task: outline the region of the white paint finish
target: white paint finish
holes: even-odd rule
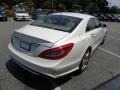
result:
[[[59,87],[57,87],[53,90],[63,90]]]
[[[69,33],[61,31],[54,30],[45,28],[28,25],[14,32],[16,32],[22,34],[23,34],[26,36],[30,36],[29,40],[27,41],[32,41],[33,37],[39,39],[46,40],[46,41],[54,43],[54,45],[49,48],[53,48],[60,47],[60,49],[62,45],[65,45],[69,43],[74,43],[74,45],[72,49],[69,53],[68,55],[63,58],[59,60],[51,60],[38,57],[30,55],[28,55],[22,52],[21,51],[14,48],[14,45],[10,44],[9,45],[9,49],[11,53],[10,53],[13,58],[15,58],[16,61],[33,70],[40,73],[50,76],[54,78],[60,77],[67,74],[72,72],[76,70],[78,68],[83,56],[90,45],[93,49],[94,48],[99,45],[102,41],[107,31],[106,29],[100,28],[92,29],[91,31],[87,32],[86,31],[86,27],[88,23],[88,22],[93,16],[86,15],[77,13],[62,13],[62,15],[69,16],[71,16],[81,18],[83,19],[75,29],[73,32]],[[91,36],[92,33],[96,36],[94,37]],[[39,49],[36,50],[37,52],[42,49],[37,48]],[[56,15],[61,15],[61,13],[57,13]],[[27,38],[23,38],[24,41]],[[48,49],[48,48],[49,47],[45,48]],[[41,47],[40,45],[39,47]]]
[[[67,12],[63,12],[61,13],[53,13],[53,15],[63,15],[75,17],[84,19],[88,19],[93,17],[95,17],[90,15],[78,13]]]
[[[19,16],[25,16],[29,17],[29,15],[26,11],[26,13],[17,13],[14,15]]]
[[[51,42],[53,42],[53,43],[59,40],[68,35],[69,35],[69,33],[56,30],[49,29],[40,27],[32,26],[33,25],[28,25],[24,27],[16,31],[16,32],[30,36],[38,38]]]

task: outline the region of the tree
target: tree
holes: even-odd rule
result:
[[[120,9],[119,7],[118,12],[120,15]]]
[[[26,4],[29,5],[31,4],[29,3],[32,3],[35,9],[36,8],[47,8],[51,9],[52,7],[53,6],[54,6],[54,9],[59,9],[61,7],[63,9],[71,10],[72,9],[81,9],[82,7],[83,11],[91,11],[89,12],[93,11],[92,12],[96,11],[105,12],[106,10],[107,7],[108,9],[108,4],[107,0],[0,0],[0,3],[5,2],[9,5],[12,6],[16,4],[21,3],[21,2]],[[52,1],[54,4],[54,5],[52,5]]]
[[[67,9],[66,8],[64,4],[60,3],[58,6],[59,10],[63,11]]]
[[[89,3],[88,6],[85,7],[85,11],[91,13],[98,12],[99,11],[99,7],[94,3]]]
[[[113,6],[110,8],[110,12],[115,14],[119,12],[119,10],[117,6]]]
[[[82,9],[82,6],[78,4],[73,4],[72,7],[73,10],[78,10]]]
[[[96,2],[96,4],[99,8],[101,12],[105,12],[105,8],[106,9],[108,5],[108,1],[106,0],[92,0],[95,4]]]
[[[51,4],[50,0],[46,0],[43,4],[44,5],[42,5],[44,9],[51,9],[52,7],[52,2]]]

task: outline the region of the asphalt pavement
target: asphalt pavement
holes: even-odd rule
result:
[[[94,53],[91,57],[88,67],[86,71],[80,74],[79,74],[76,72],[75,72],[63,77],[56,80],[49,78],[47,78],[41,75],[39,76],[37,76],[23,69],[13,62],[9,55],[8,47],[7,46],[10,41],[11,35],[13,31],[24,26],[25,25],[29,23],[29,21],[15,21],[10,18],[9,19],[8,21],[1,21],[0,24],[0,90],[120,90],[120,45],[120,23],[114,22],[102,22],[105,23],[108,25],[108,30],[109,30],[107,35],[106,40],[104,45],[99,47]]]

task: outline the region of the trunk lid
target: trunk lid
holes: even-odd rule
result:
[[[70,33],[55,30],[43,28],[41,27],[39,27],[28,25],[16,31],[14,31],[12,38],[14,47],[18,50],[26,54],[33,55],[31,56],[36,56],[45,50],[50,49],[54,44],[55,43],[63,38],[69,34]]]

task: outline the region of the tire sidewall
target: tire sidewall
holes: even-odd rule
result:
[[[80,63],[79,67],[79,71],[82,72],[86,70],[87,66],[86,67],[83,71],[82,69],[83,61],[86,54],[89,53],[89,56],[87,65],[88,65],[90,57],[90,51],[91,50],[87,49]]]

